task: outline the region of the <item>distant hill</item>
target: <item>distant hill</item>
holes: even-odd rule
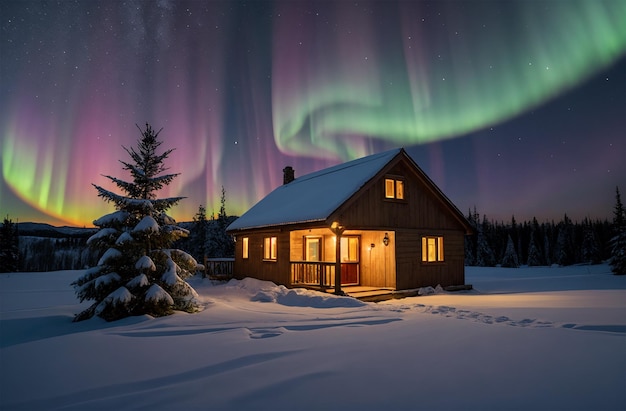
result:
[[[48,237],[49,238],[65,238],[69,237],[74,238],[79,238],[88,237],[94,234],[99,229],[95,228],[70,227],[68,226],[56,227],[45,223],[22,222],[17,223],[18,235],[23,236]]]

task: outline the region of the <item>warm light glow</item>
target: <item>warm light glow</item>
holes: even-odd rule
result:
[[[346,237],[341,237],[341,262],[359,262],[359,256],[358,252],[359,246],[359,237]]]
[[[385,197],[389,199],[404,199],[404,187],[403,180],[399,179],[387,178],[385,180]]]
[[[277,238],[275,237],[268,237],[264,238],[264,259],[267,260],[276,260],[277,258]]]
[[[443,237],[439,236],[440,237],[422,237],[422,262],[440,262],[444,261],[443,246]]]
[[[404,188],[403,181],[401,180],[396,180],[396,198],[399,199],[404,199]]]
[[[394,180],[392,179],[385,179],[385,197],[388,198],[393,198],[395,197]]]
[[[248,237],[244,237],[242,240],[242,257],[245,259],[249,258],[249,239]]]

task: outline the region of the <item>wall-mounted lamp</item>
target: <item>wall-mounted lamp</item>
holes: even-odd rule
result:
[[[389,244],[389,240],[390,242],[388,234],[389,233],[385,233],[385,235],[383,239],[383,244],[386,246],[390,245]]]

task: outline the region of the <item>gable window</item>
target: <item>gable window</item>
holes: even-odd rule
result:
[[[275,237],[265,237],[264,240],[264,260],[276,261],[277,257],[277,238]]]
[[[385,198],[390,199],[400,199],[400,200],[404,199],[404,180],[397,178],[385,178]]]
[[[443,237],[439,236],[423,236],[422,239],[422,262],[444,262],[444,252]]]
[[[249,239],[248,237],[244,237],[242,240],[242,258],[244,259],[248,259],[249,257]]]

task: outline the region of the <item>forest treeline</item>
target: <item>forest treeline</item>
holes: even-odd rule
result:
[[[465,264],[469,266],[493,266],[516,267],[521,265],[542,266],[556,264],[564,266],[581,263],[597,264],[611,258],[611,240],[615,234],[613,224],[607,220],[593,220],[586,218],[580,222],[574,222],[566,215],[558,222],[551,221],[539,223],[535,217],[532,221],[516,222],[514,215],[508,223],[491,221],[485,215],[481,218],[475,208],[466,217],[474,229],[474,233],[466,237],[465,246]]]

